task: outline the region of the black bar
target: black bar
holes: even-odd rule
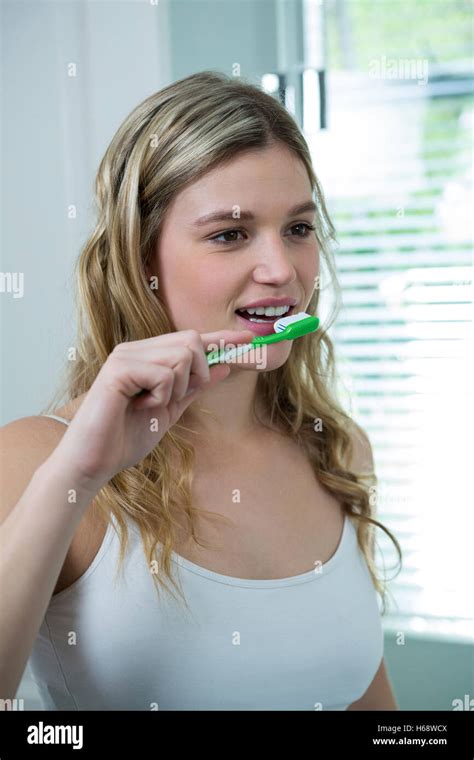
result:
[[[0,760],[15,760],[26,757],[78,758],[101,757],[145,756],[160,757],[167,750],[165,743],[174,744],[175,751],[182,751],[184,739],[188,739],[190,748],[196,752],[198,745],[220,755],[239,749],[246,754],[261,747],[267,757],[274,746],[280,752],[284,741],[292,757],[303,749],[302,742],[307,741],[310,756],[378,758],[386,757],[471,759],[474,755],[473,716],[471,711],[390,711],[372,712],[350,711],[339,712],[309,711],[184,711],[5,711],[0,714]],[[63,726],[62,734],[55,728]]]

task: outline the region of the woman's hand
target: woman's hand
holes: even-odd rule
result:
[[[94,491],[98,491],[117,473],[141,461],[158,443],[169,429],[203,390],[211,389],[232,371],[226,363],[208,367],[205,351],[210,344],[241,344],[250,342],[254,336],[249,330],[223,330],[211,333],[200,334],[193,330],[186,330],[138,341],[127,342],[117,345],[106,360],[52,456],[67,459],[69,471],[73,467],[79,479]]]

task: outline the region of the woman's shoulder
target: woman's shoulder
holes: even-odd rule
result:
[[[0,463],[5,482],[12,491],[11,498],[14,502],[18,499],[28,484],[35,471],[46,461],[60,442],[67,429],[66,425],[41,414],[17,418],[7,423],[0,428]],[[68,412],[64,407],[53,411],[55,415],[69,419]]]
[[[35,471],[45,462],[59,444],[67,429],[67,424],[39,412],[38,414],[17,418],[7,423],[0,428],[0,462],[5,480],[10,483],[13,490],[12,499],[17,500],[28,484]],[[72,420],[83,399],[83,395],[51,411],[51,414],[68,422]]]
[[[7,423],[0,428],[2,438],[11,445],[13,446],[17,443],[21,445],[26,444],[30,441],[38,448],[43,443],[48,447],[49,440],[48,431],[53,431],[53,439],[57,437],[57,434],[61,435],[61,428],[58,423],[53,417],[59,417],[67,422],[71,422],[79,408],[86,394],[85,392],[79,396],[49,411],[17,418]],[[65,432],[66,425],[62,424],[63,429],[62,433]],[[44,431],[44,435],[40,434]]]

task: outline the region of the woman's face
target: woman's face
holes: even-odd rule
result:
[[[167,211],[154,257],[147,269],[148,276],[158,275],[158,294],[166,306],[178,330],[194,329],[201,333],[225,329],[249,329],[258,334],[274,333],[273,323],[281,314],[240,314],[236,311],[259,301],[271,305],[275,300],[292,306],[290,314],[305,311],[312,295],[319,270],[319,252],[315,233],[307,228],[316,220],[314,208],[296,211],[296,207],[312,203],[311,185],[303,163],[284,145],[278,143],[266,149],[248,151],[211,171],[178,194]],[[283,341],[266,347],[265,370],[275,369],[287,361],[293,341]],[[238,369],[261,369],[262,361],[247,362],[256,352],[250,352],[245,363],[239,363]],[[206,220],[202,217],[219,214],[228,218]],[[232,372],[238,367],[231,364]]]

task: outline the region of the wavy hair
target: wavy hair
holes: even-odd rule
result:
[[[378,526],[392,539],[401,561],[400,545],[390,531],[374,517],[374,498],[376,478],[373,471],[355,473],[351,467],[355,424],[337,401],[334,347],[327,332],[340,307],[340,293],[330,247],[336,238],[306,140],[293,117],[277,99],[248,80],[237,79],[216,71],[202,71],[173,83],[146,98],[126,118],[114,136],[100,164],[95,183],[98,212],[96,226],[78,258],[75,269],[77,321],[76,361],[69,362],[64,394],[68,402],[88,391],[115,345],[162,335],[176,330],[157,289],[151,290],[144,267],[156,246],[168,206],[183,188],[244,151],[264,149],[278,141],[288,147],[305,165],[316,205],[316,236],[335,300],[331,315],[318,331],[294,342],[289,358],[278,370],[259,372],[256,394],[271,421],[270,425],[302,444],[321,485],[339,501],[346,515],[357,524],[357,537],[375,587],[385,603],[386,582],[377,575],[374,532]],[[176,541],[176,511],[187,520],[190,535],[202,546],[195,534],[191,488],[195,456],[194,447],[183,437],[184,423],[182,417],[139,464],[117,473],[96,496],[97,507],[109,522],[112,512],[119,527],[120,549],[119,566],[123,566],[128,540],[127,515],[139,529],[147,561],[157,590],[178,591],[187,606],[182,590],[172,575],[172,555]],[[320,291],[316,286],[307,311],[317,314]],[[200,514],[227,519],[221,514],[200,510]],[[316,431],[315,420],[322,420],[321,430]]]

